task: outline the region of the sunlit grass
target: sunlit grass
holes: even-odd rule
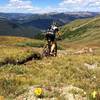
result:
[[[0,63],[1,65],[9,63],[14,64],[16,64],[21,63],[25,61],[36,53],[32,48],[25,47],[27,48],[23,47],[10,46],[4,47],[6,46],[2,47],[4,46],[0,47]]]
[[[18,42],[16,41],[14,45],[12,46],[7,46],[6,43],[4,45],[0,46],[0,65],[1,63],[0,72],[0,95],[1,95],[8,99],[13,100],[13,99],[27,91],[27,88],[30,86],[38,85],[48,87],[48,86],[59,87],[64,85],[65,86],[72,85],[76,87],[78,87],[84,90],[88,94],[90,94],[94,89],[96,90],[100,90],[100,50],[99,48],[95,50],[95,55],[86,53],[86,54],[79,55],[75,55],[67,54],[69,55],[59,54],[59,51],[57,57],[52,57],[44,58],[40,60],[31,60],[27,62],[27,58],[28,58],[38,52],[40,52],[40,49],[38,48],[32,48],[35,43],[36,47],[39,42],[41,46],[41,44],[38,40],[33,42],[34,41],[26,41],[28,40],[21,41],[19,38],[20,42]],[[62,42],[60,46],[65,47],[64,49],[67,49],[69,53],[70,51],[75,53],[75,49],[78,49],[79,47],[72,48],[72,44],[70,49],[66,47],[66,42]],[[86,63],[90,65],[95,64],[96,64],[96,68],[94,69],[87,69],[89,68],[84,65]],[[13,46],[17,43],[30,43],[30,44],[23,46]],[[56,93],[49,94],[48,92],[47,96],[50,97],[50,95],[55,95],[59,92],[57,90]],[[22,62],[25,61],[25,63],[21,64],[19,63]],[[10,44],[10,42],[7,43]]]
[[[8,94],[12,97],[14,98],[19,95],[26,91],[27,86],[37,85],[46,86],[54,86],[59,87],[61,83],[62,84],[71,85],[84,89],[87,93],[90,93],[95,87],[95,89],[99,89],[99,84],[100,76],[99,78],[100,64],[100,56],[94,56],[87,54],[89,55],[73,55],[57,57],[56,58],[52,57],[48,58],[44,58],[43,60],[27,62],[26,65],[11,65],[11,64],[3,66],[0,69],[0,91],[2,91],[0,94],[4,95],[6,98]],[[98,65],[96,69],[95,70],[89,69],[85,66],[84,67],[84,63],[90,63],[88,64],[96,63],[98,62]],[[95,75],[96,79],[94,79],[94,77]]]

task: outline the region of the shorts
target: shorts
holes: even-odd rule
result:
[[[46,34],[46,39],[51,41],[55,41],[55,34]]]

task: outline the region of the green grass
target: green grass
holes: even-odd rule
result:
[[[36,85],[47,86],[54,86],[59,87],[61,83],[62,84],[71,85],[84,89],[87,93],[90,93],[95,87],[96,91],[98,89],[100,89],[99,85],[100,75],[99,73],[100,69],[100,56],[96,55],[95,56],[87,55],[78,55],[80,56],[74,55],[70,55],[66,57],[65,56],[53,58],[44,58],[43,60],[27,62],[26,65],[13,65],[9,64],[1,67],[0,70],[0,92],[1,90],[0,95],[4,95],[6,98],[14,98],[19,95],[23,94],[28,86]],[[93,63],[97,63],[98,61],[98,68],[94,70],[89,70],[86,66],[85,68],[84,63],[89,63],[89,64]],[[94,76],[96,76],[96,79],[93,79]],[[8,96],[9,94],[9,97]]]
[[[47,41],[46,40],[42,40],[32,39],[19,37],[9,36],[0,36],[0,45],[14,46],[21,47],[28,47],[39,48],[43,48],[43,47],[46,43]],[[59,44],[61,43],[58,43],[58,48],[59,50],[63,50],[65,48]],[[1,48],[2,48],[2,47],[1,46]]]
[[[36,42],[30,42],[32,41],[29,42],[17,43],[16,46],[27,47],[25,46],[34,47],[38,47],[39,48],[44,46],[44,42],[38,42],[40,41]]]
[[[11,64],[18,64],[22,63],[26,61],[30,58],[36,54],[40,54],[38,53],[36,53],[38,52],[31,49],[28,47],[24,48],[26,47],[9,46],[4,47],[6,46],[2,47],[4,46],[0,47],[0,66],[6,64],[10,63]]]
[[[44,42],[40,40],[27,38],[21,37],[7,36],[0,36],[0,45],[20,45],[18,46],[22,45],[23,47],[24,43],[27,47],[29,45],[30,46],[31,43],[35,44],[40,43],[40,44]],[[29,42],[30,44],[28,44]]]
[[[56,87],[65,86],[72,85],[76,87],[78,87],[84,90],[87,94],[88,95],[90,95],[93,90],[100,91],[100,40],[100,20],[98,19],[87,24],[85,23],[89,22],[94,19],[89,19],[77,20],[63,27],[62,30],[63,36],[62,36],[64,40],[58,42],[58,47],[60,50],[65,49],[67,49],[69,53],[69,51],[74,52],[81,48],[83,48],[86,46],[93,47],[97,47],[94,49],[95,55],[90,54],[74,55],[59,55],[55,57],[44,58],[40,60],[32,60],[27,62],[23,64],[18,64],[17,62],[21,62],[26,60],[31,56],[35,54],[33,53],[41,52],[41,48],[44,45],[45,41],[16,37],[3,37],[5,36],[0,37],[0,65],[1,63],[0,72],[0,95],[2,95],[6,98],[12,100],[20,95],[25,93],[26,92],[28,87],[31,86],[38,85],[47,87],[51,86]],[[84,64],[86,63],[91,65],[93,64],[97,64],[97,67],[94,69],[88,69]],[[82,24],[86,24],[87,25],[85,25],[75,30],[73,30],[73,28],[81,26]],[[53,92],[53,94],[59,96],[58,92],[57,90],[55,94]],[[73,90],[72,91],[70,91],[76,94],[77,94],[77,92]],[[47,96],[49,97],[53,95],[48,93]],[[11,62],[16,62],[14,63],[12,64]]]
[[[67,44],[70,43],[74,44],[72,45],[77,44],[81,45],[86,45],[90,46],[88,45],[100,46],[99,41],[100,43],[100,33],[99,35],[100,31],[100,16],[96,17],[87,19],[83,19],[74,21],[62,27],[61,29],[62,35],[63,33],[62,37]]]

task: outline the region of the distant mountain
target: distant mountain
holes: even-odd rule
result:
[[[94,12],[69,12],[65,13],[54,13],[40,14],[28,14],[14,13],[0,13],[0,17],[2,17],[14,22],[19,23],[23,25],[23,24],[28,25],[26,24],[31,25],[38,28],[43,29],[47,29],[53,22],[57,22],[58,24],[63,25],[70,22],[71,21],[72,21],[76,19],[80,19],[93,17],[99,14],[100,14],[100,13]]]
[[[27,37],[34,38],[34,37],[38,35],[36,34],[41,34],[41,33],[40,29],[36,28],[32,26],[29,26],[21,25],[12,21],[6,20],[8,19],[0,18],[0,35],[5,36],[5,35],[8,36],[16,36]]]
[[[0,13],[0,35],[11,35],[16,36],[29,37],[33,38],[36,37],[40,37],[41,32],[48,29],[53,22],[55,22],[59,25],[61,26],[66,24],[67,23],[68,23],[76,19],[80,19],[93,17],[97,15],[99,15],[99,13],[93,12],[68,12],[66,13],[55,13],[39,14],[30,14],[14,13]]]

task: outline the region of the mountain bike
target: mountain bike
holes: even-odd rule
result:
[[[52,43],[50,39],[49,39],[45,45],[44,44],[42,55],[44,57],[53,56],[57,56],[57,46],[56,39],[54,42],[55,46],[53,51],[52,54],[52,56],[50,53],[52,45]]]

